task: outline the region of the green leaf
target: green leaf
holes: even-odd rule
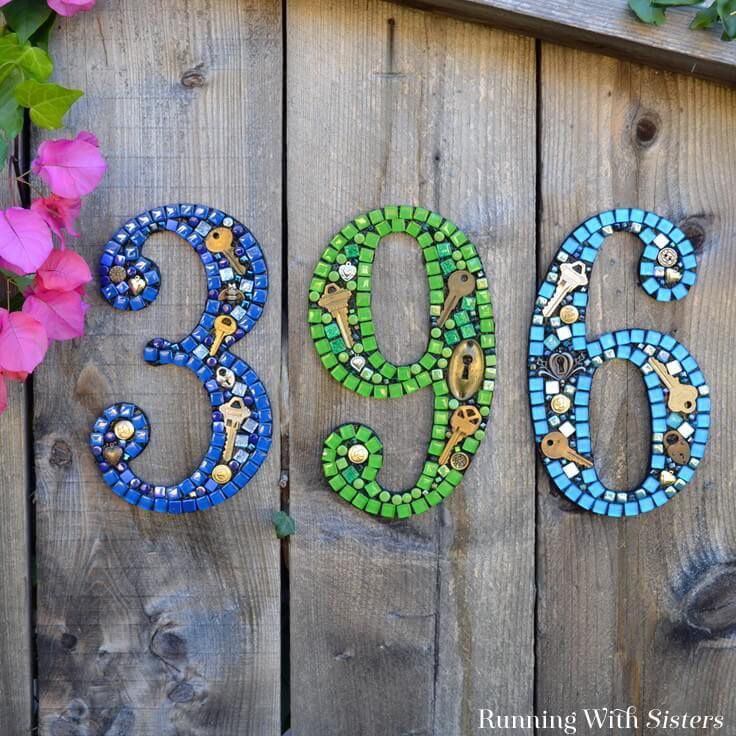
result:
[[[702,4],[702,0],[651,0],[652,5],[659,7],[678,7],[698,5]]]
[[[9,281],[15,285],[18,290],[22,293],[29,287],[30,287],[35,277],[35,274],[23,275],[19,275],[7,270],[0,268],[0,275],[4,276]]]
[[[20,41],[25,42],[44,24],[52,13],[45,0],[15,0],[2,9],[8,26],[17,34]]]
[[[48,48],[50,35],[55,23],[56,17],[56,13],[51,13],[51,14],[46,21],[34,34],[31,39],[33,44],[41,48],[48,53]]]
[[[650,0],[628,0],[629,7],[637,16],[640,20],[646,23],[660,25],[665,22],[665,15],[663,10],[652,5]]]
[[[710,28],[717,22],[719,17],[718,15],[717,0],[715,0],[711,6],[700,10],[693,19],[690,25],[690,29],[701,29]]]
[[[724,40],[733,40],[736,36],[736,0],[717,0],[717,6],[718,12],[724,27],[724,32],[723,36]]]
[[[16,88],[15,93],[18,103],[22,106],[29,109],[31,120],[35,125],[47,129],[56,129],[62,127],[64,116],[69,109],[84,93],[79,90],[68,89],[53,83],[40,83],[34,80],[27,80]]]
[[[14,66],[11,71],[0,84],[0,161],[6,161],[8,153],[8,148],[15,137],[21,132],[23,125],[23,112],[15,97],[15,89],[22,80],[22,73]]]
[[[49,56],[44,50],[33,46],[28,42],[21,44],[16,34],[12,33],[0,36],[0,81],[6,77],[9,72],[16,67],[22,69],[26,76],[41,82],[46,81],[53,71],[53,65]]]
[[[278,538],[283,539],[295,533],[296,531],[296,525],[294,521],[286,512],[279,511],[272,514],[272,521]]]

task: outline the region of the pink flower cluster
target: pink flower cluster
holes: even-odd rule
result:
[[[90,271],[82,256],[65,248],[65,235],[76,236],[75,223],[81,208],[81,198],[91,193],[102,180],[107,166],[100,152],[96,137],[83,131],[74,139],[51,140],[41,143],[31,169],[50,188],[51,194],[33,201],[30,210],[13,207],[0,212],[0,268],[20,276],[33,275],[33,280],[23,294],[24,299],[21,311],[10,312],[0,307],[0,413],[6,408],[7,394],[5,379],[24,380],[43,359],[50,341],[71,339],[84,334],[84,317],[88,307],[84,300],[84,287],[91,279]],[[59,247],[54,249],[53,236],[58,237]]]
[[[61,16],[72,16],[79,12],[91,10],[95,6],[96,0],[47,0],[47,5]],[[12,2],[11,0],[0,0],[0,8]]]

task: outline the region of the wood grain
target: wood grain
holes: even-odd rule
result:
[[[527,713],[532,709],[533,564],[533,456],[526,413],[519,402],[524,376],[527,311],[533,297],[534,248],[535,86],[534,46],[531,40],[370,0],[294,0],[288,5],[287,65],[291,511],[299,527],[290,544],[292,721],[294,736],[452,735],[474,733],[480,706]],[[319,255],[335,232],[358,213],[390,203],[414,203],[434,209],[457,222],[478,245],[488,272],[497,315],[500,375],[492,416],[494,428],[459,490],[439,508],[406,522],[383,524],[349,506],[329,490],[321,474],[321,442],[334,426],[351,419],[371,425],[387,447],[382,483],[407,487],[417,477],[429,438],[431,399],[428,391],[397,401],[362,400],[337,384],[321,366],[305,328],[308,282]],[[373,300],[380,346],[391,359],[409,362],[427,344],[427,293],[418,246],[390,237],[378,250]]]
[[[140,511],[120,501],[105,486],[86,446],[90,424],[106,405],[132,399],[146,411],[153,427],[150,446],[135,464],[143,476],[155,482],[173,482],[187,475],[203,455],[209,433],[209,406],[201,385],[188,370],[150,367],[142,361],[143,346],[156,335],[178,340],[197,323],[205,297],[205,278],[196,254],[175,236],[154,236],[145,253],[161,267],[163,287],[157,302],[143,313],[117,313],[93,290],[86,338],[54,347],[38,376],[34,423],[37,489],[38,621],[40,733],[52,736],[194,736],[272,736],[280,733],[280,599],[279,545],[269,517],[279,506],[279,437],[266,463],[245,490],[219,508],[183,517]],[[125,0],[119,3],[100,3],[94,11],[60,23],[53,49],[59,79],[88,93],[69,118],[70,128],[96,131],[110,166],[104,184],[83,207],[81,250],[95,270],[104,243],[123,221],[147,208],[171,201],[193,201],[218,206],[249,225],[264,246],[273,285],[263,319],[234,350],[246,358],[264,382],[278,415],[280,338],[281,162],[282,5],[278,2],[201,1]]]
[[[4,503],[0,521],[0,651],[4,652],[0,660],[0,733],[15,734],[29,733],[32,724],[31,584],[29,577],[31,566],[31,555],[28,505],[30,488],[30,472],[27,461],[27,430],[26,387],[22,384],[7,381],[8,407],[0,416],[0,467],[4,476],[0,488]],[[1,303],[5,304],[5,292],[0,288]]]
[[[733,441],[736,399],[729,356],[736,306],[733,296],[736,256],[731,242],[735,226],[733,176],[736,142],[724,133],[736,124],[736,93],[721,86],[549,45],[542,46],[541,99],[542,210],[540,259],[543,273],[567,232],[586,216],[615,205],[650,208],[681,225],[697,244],[700,280],[684,301],[669,305],[653,302],[637,285],[636,265],[642,248],[629,236],[619,235],[606,245],[594,272],[588,335],[625,327],[650,327],[673,334],[697,357],[715,396],[713,429],[706,458],[686,491],[657,512],[623,522],[596,518],[546,496],[550,484],[540,471],[538,524],[537,706],[558,714],[596,705],[668,710],[674,714],[722,714],[731,725],[736,717],[735,685],[736,579],[736,504],[733,493],[734,462]],[[624,489],[634,486],[648,465],[648,410],[638,372],[621,363],[608,366],[595,382],[592,415],[597,466],[608,466],[607,483]],[[665,733],[642,720],[637,734]],[[602,733],[630,732],[610,728]]]
[[[652,26],[641,23],[629,9],[626,0],[592,0],[582,3],[571,0],[399,0],[409,5],[452,15],[531,35],[537,38],[619,57],[628,60],[720,81],[732,85],[736,82],[736,50],[732,44],[721,41],[718,28],[690,32],[688,26],[695,13],[694,9],[668,9],[666,25]]]

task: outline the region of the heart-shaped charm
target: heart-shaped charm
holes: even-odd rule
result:
[[[347,262],[338,268],[338,272],[340,276],[345,282],[350,281],[355,277],[357,273],[357,269],[355,265],[351,262]]]
[[[117,465],[123,457],[123,449],[117,445],[109,445],[104,447],[102,454],[105,461],[106,462],[111,465]]]
[[[365,365],[366,361],[362,355],[355,355],[350,361],[351,366],[357,371],[361,371]]]

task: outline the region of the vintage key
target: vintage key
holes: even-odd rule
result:
[[[352,348],[354,343],[350,332],[348,320],[348,304],[353,295],[350,290],[342,288],[333,283],[331,283],[326,286],[322,296],[318,301],[318,305],[328,310],[331,315],[336,321],[347,348]]]
[[[676,430],[670,430],[665,433],[663,438],[665,451],[669,458],[679,465],[685,465],[690,461],[691,455],[690,446],[682,435]]]
[[[560,305],[565,297],[574,290],[588,284],[588,280],[584,263],[579,260],[571,264],[567,263],[560,264],[560,273],[555,292],[547,304],[542,311],[543,317],[548,318],[553,314]]]
[[[474,291],[476,284],[475,278],[472,274],[465,270],[453,271],[449,277],[447,283],[448,292],[440,315],[437,322],[437,327],[442,327],[453,311],[462,297],[467,296]]]
[[[214,330],[214,340],[209,352],[210,357],[216,355],[225,337],[234,334],[237,328],[237,323],[232,317],[225,315],[221,315],[215,318],[213,332]]]
[[[561,432],[557,431],[553,431],[544,436],[541,441],[540,446],[542,453],[547,457],[551,459],[565,459],[573,462],[585,468],[592,468],[593,464],[591,461],[574,451],[569,445],[567,437]]]
[[[236,436],[243,422],[250,416],[251,412],[245,405],[241,397],[235,396],[218,408],[223,415],[226,433],[226,443],[223,452],[222,459],[229,462],[232,458]]]
[[[674,376],[670,374],[665,365],[651,356],[648,361],[664,385],[669,391],[667,402],[667,406],[671,411],[689,414],[695,411],[698,393],[697,388],[688,384],[681,384],[679,380]]]
[[[206,247],[210,252],[223,254],[237,274],[243,275],[246,269],[235,256],[232,250],[233,244],[233,236],[232,231],[228,228],[220,227],[212,230],[207,236],[205,240]]]
[[[475,432],[480,424],[481,420],[481,415],[479,410],[473,405],[464,405],[457,408],[453,413],[450,419],[450,426],[453,431],[445,446],[441,455],[438,461],[440,465],[446,464],[450,458],[454,446],[462,440]]]

